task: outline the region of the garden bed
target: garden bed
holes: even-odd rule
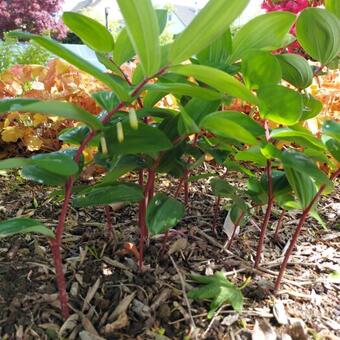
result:
[[[127,241],[137,245],[138,239],[137,209],[132,206],[121,207],[112,214],[115,237],[107,237],[102,209],[71,210],[67,219],[67,229],[63,237],[63,258],[66,270],[67,288],[70,294],[71,317],[64,323],[61,319],[53,266],[49,246],[44,237],[30,235],[5,239],[0,242],[0,334],[3,339],[56,339],[60,337],[71,339],[95,339],[94,335],[109,339],[184,339],[204,339],[249,339],[254,331],[253,338],[257,339],[263,329],[280,334],[290,334],[293,339],[303,339],[302,330],[316,339],[334,339],[340,334],[338,302],[339,286],[332,280],[330,274],[335,271],[339,263],[339,251],[340,234],[335,222],[339,214],[340,196],[336,194],[323,198],[320,205],[320,212],[330,228],[324,231],[311,219],[306,223],[297,247],[290,261],[280,292],[274,298],[272,290],[284,249],[297,223],[297,215],[290,214],[285,221],[278,241],[274,241],[275,215],[271,219],[271,231],[267,235],[265,255],[260,270],[254,270],[253,265],[260,224],[262,210],[242,228],[230,251],[223,249],[228,237],[221,231],[226,212],[221,210],[217,237],[211,231],[214,198],[204,184],[198,181],[191,187],[189,205],[186,216],[177,228],[178,232],[169,239],[165,254],[161,254],[163,237],[152,238],[145,251],[145,262],[144,271],[140,273],[135,257],[125,251]],[[21,182],[13,174],[1,178],[0,219],[18,216],[32,216],[52,226],[56,225],[59,207],[49,196],[50,191],[26,182]],[[242,314],[237,314],[228,304],[221,307],[213,319],[207,320],[209,302],[189,300],[190,310],[183,291],[183,284],[185,279],[185,290],[196,285],[188,275],[194,272],[208,275],[221,270],[225,271],[232,282],[240,286],[250,277],[249,283],[243,290],[245,302]],[[289,325],[280,325],[285,316],[275,311],[280,308],[280,300],[283,304]],[[167,192],[173,184],[164,178],[157,186]],[[228,180],[237,184],[241,182],[236,174],[230,174]]]

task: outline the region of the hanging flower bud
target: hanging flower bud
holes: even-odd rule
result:
[[[138,128],[138,120],[136,112],[134,108],[130,108],[129,111],[129,119],[130,125],[132,129],[137,130]]]
[[[117,126],[117,136],[119,143],[122,143],[124,140],[124,134],[123,127],[121,122],[118,122],[116,126]]]
[[[104,136],[103,135],[100,139],[102,152],[103,154],[107,154],[108,152],[106,140]]]

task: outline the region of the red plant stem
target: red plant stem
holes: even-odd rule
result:
[[[230,250],[232,243],[235,237],[236,231],[241,222],[242,219],[244,215],[244,213],[241,213],[239,217],[235,223],[234,227],[233,232],[227,246],[227,250]]]
[[[56,272],[56,276],[59,298],[63,318],[66,320],[69,317],[68,298],[66,290],[65,278],[62,267],[61,246],[62,236],[64,229],[67,212],[71,197],[74,180],[73,176],[70,176],[67,181],[65,187],[64,200],[62,208],[59,216],[58,223],[55,234],[55,238],[50,241],[50,244],[55,268]],[[82,154],[88,143],[93,139],[96,134],[96,131],[91,131],[84,139],[78,149],[74,160],[79,163]],[[166,71],[167,67],[164,67],[153,76],[145,79],[137,86],[131,94],[132,97],[136,96],[138,93],[149,80],[162,74]],[[121,102],[101,120],[104,125],[108,123],[113,115],[127,104],[125,102]],[[146,229],[145,225],[144,229]]]
[[[56,240],[51,240],[50,245],[53,257],[54,266],[55,268],[56,278],[58,289],[59,298],[61,310],[62,315],[65,320],[69,317],[70,314],[68,306],[68,297],[67,293],[66,288],[65,278],[62,265],[62,258],[60,248],[60,244],[58,244]]]
[[[149,201],[153,198],[154,192],[154,186],[156,174],[155,170],[149,169],[149,177],[150,175],[153,179],[153,181],[151,185],[150,184],[150,188],[148,194],[148,201]]]
[[[268,189],[268,200],[267,207],[265,215],[262,226],[261,225],[260,237],[258,243],[255,261],[255,268],[259,268],[258,267],[260,263],[262,252],[263,252],[265,236],[269,222],[273,205],[272,183],[272,173],[271,162],[269,159],[267,162]]]
[[[155,161],[153,165],[149,170],[148,179],[144,191],[144,199],[140,203],[140,211],[139,215],[140,221],[139,219],[140,234],[139,251],[140,255],[139,260],[139,265],[141,271],[143,269],[144,259],[144,247],[145,239],[147,238],[148,234],[146,223],[146,212],[149,201],[149,194],[154,184],[156,173],[156,168],[158,167],[160,159],[160,155]]]
[[[184,178],[184,202],[187,207],[189,200],[189,184],[188,180],[190,171],[189,169],[185,169]]]
[[[322,185],[308,206],[304,209],[296,230],[294,234],[291,242],[285,254],[285,256],[280,268],[279,274],[276,280],[274,289],[275,291],[279,290],[283,276],[285,272],[289,259],[294,249],[302,229],[304,223],[308,216],[310,211],[313,207],[320,197],[322,193],[325,188],[325,185]],[[340,175],[340,169],[338,169],[331,177],[330,179],[333,180]]]
[[[106,206],[105,205],[104,210],[106,221],[106,225],[108,234],[111,235],[112,235],[112,228],[113,230],[112,220],[110,212],[110,206]]]
[[[215,200],[214,209],[213,208],[214,212],[212,228],[213,233],[216,234],[216,230],[218,218],[219,213],[220,209],[219,208],[221,200],[221,196],[217,196]]]
[[[281,213],[278,221],[277,224],[274,235],[274,239],[276,240],[278,239],[278,235],[281,227],[282,225],[283,219],[285,215],[286,212],[284,208]]]
[[[267,207],[264,219],[261,227],[260,236],[258,243],[255,261],[255,268],[258,268],[259,264],[260,264],[262,252],[263,252],[264,244],[265,237],[271,214],[274,200],[273,194],[272,171],[272,165],[270,160],[268,160],[267,163],[266,169],[268,181],[268,194]],[[271,141],[270,140],[270,133],[267,119],[265,122],[265,133],[267,142]]]
[[[183,183],[185,179],[184,176],[182,176],[179,181],[176,191],[174,195],[174,197],[178,197],[179,194],[182,187]]]

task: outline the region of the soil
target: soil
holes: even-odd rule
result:
[[[274,297],[273,286],[286,246],[297,223],[299,213],[288,213],[277,241],[273,237],[276,222],[280,212],[275,209],[266,240],[266,247],[260,270],[253,270],[255,252],[263,211],[259,209],[241,230],[228,252],[225,248],[227,237],[221,228],[227,213],[227,201],[222,201],[218,225],[217,236],[211,231],[214,199],[205,181],[198,181],[190,186],[190,198],[185,217],[167,241],[166,248],[162,252],[163,236],[152,237],[145,248],[145,263],[142,273],[138,267],[137,260],[132,253],[126,251],[126,243],[138,244],[137,206],[130,205],[112,210],[114,235],[108,235],[102,208],[70,209],[63,239],[63,258],[72,314],[67,321],[61,320],[53,266],[48,242],[45,237],[36,235],[16,236],[0,240],[0,339],[260,339],[336,339],[340,336],[339,281],[335,281],[330,274],[339,269],[340,230],[337,220],[340,209],[340,199],[339,190],[329,196],[323,197],[320,204],[320,212],[327,224],[328,230],[323,229],[312,219],[308,219],[290,262],[280,291]],[[13,173],[0,178],[0,220],[17,216],[37,218],[52,227],[56,225],[60,204],[53,188],[47,188],[23,181]],[[245,298],[242,313],[236,313],[227,303],[220,308],[212,319],[208,319],[209,301],[189,300],[184,292],[198,285],[190,277],[190,272],[209,275],[217,271],[224,271],[229,280],[239,286],[246,285],[242,290]],[[175,184],[168,179],[162,179],[157,186],[164,191],[174,190]],[[241,185],[242,179],[236,174],[230,174],[229,180]]]

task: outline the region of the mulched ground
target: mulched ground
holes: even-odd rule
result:
[[[48,244],[44,237],[33,235],[0,240],[0,339],[243,339],[336,339],[340,334],[339,284],[332,280],[330,274],[339,268],[340,230],[336,223],[340,208],[340,196],[338,190],[330,197],[323,198],[321,204],[321,214],[329,226],[329,230],[323,230],[310,218],[306,224],[285,276],[284,282],[278,295],[272,295],[273,284],[289,238],[296,225],[298,215],[292,214],[286,217],[279,241],[274,241],[272,236],[277,217],[273,216],[270,230],[266,240],[266,250],[260,271],[252,269],[260,223],[263,212],[259,211],[242,229],[230,251],[225,250],[226,236],[220,229],[216,237],[211,231],[213,203],[214,199],[204,181],[199,181],[190,188],[190,201],[186,216],[176,229],[181,231],[170,238],[164,255],[161,254],[162,237],[152,238],[146,247],[144,272],[140,272],[133,254],[124,253],[124,243],[129,242],[137,244],[138,240],[136,206],[126,206],[113,213],[116,240],[107,237],[102,209],[70,210],[63,240],[63,256],[70,297],[71,317],[65,322],[60,318],[52,260]],[[55,226],[60,206],[53,198],[49,197],[50,190],[25,182],[13,174],[0,177],[0,220],[16,216],[30,216],[43,220],[47,225]],[[184,292],[196,285],[189,277],[190,273],[210,274],[221,270],[225,271],[228,278],[240,287],[248,278],[250,283],[243,289],[245,304],[241,315],[234,312],[229,305],[223,305],[213,319],[208,320],[209,301],[186,301]],[[163,180],[159,185],[165,191],[172,187],[170,180]],[[221,209],[219,225],[223,225],[226,211]],[[235,175],[230,180],[240,184],[240,179]]]

